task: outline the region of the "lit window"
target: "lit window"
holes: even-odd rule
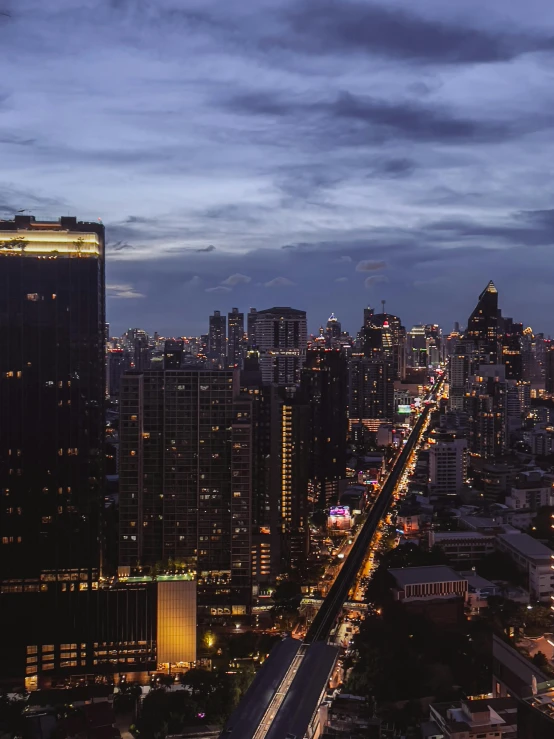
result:
[[[40,299],[40,297],[38,293],[29,293],[26,295],[26,299],[29,301],[34,302],[38,302]]]

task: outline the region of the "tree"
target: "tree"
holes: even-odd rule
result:
[[[533,656],[531,660],[538,668],[543,668],[549,665],[548,659],[544,653],[538,650]]]

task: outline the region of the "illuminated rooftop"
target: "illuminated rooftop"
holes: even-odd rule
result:
[[[101,241],[98,234],[91,232],[72,231],[59,229],[55,230],[48,228],[41,230],[37,228],[25,229],[0,230],[0,256],[42,256],[51,258],[62,257],[83,257],[100,256],[102,248]]]

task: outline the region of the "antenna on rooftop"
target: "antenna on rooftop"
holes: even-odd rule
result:
[[[381,300],[382,306],[382,313],[385,314],[385,308],[386,300]]]

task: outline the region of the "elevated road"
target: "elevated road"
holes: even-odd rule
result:
[[[320,697],[327,687],[328,679],[339,649],[326,645],[332,630],[370,547],[380,521],[387,515],[394,493],[412,452],[419,441],[443,381],[442,375],[425,399],[425,405],[401,451],[397,456],[384,485],[353,545],[346,560],[307,633],[303,643],[290,644],[296,640],[287,639],[275,648],[268,659],[227,724],[221,736],[227,739],[281,739],[292,734],[300,739],[308,728],[318,706]]]
[[[308,644],[327,640],[343,605],[348,599],[349,592],[361,567],[379,523],[386,514],[398,482],[405,469],[410,456],[420,437],[433,406],[429,404],[424,407],[401,452],[397,457],[384,485],[367,518],[346,560],[307,633],[304,642]],[[426,399],[431,402],[439,391],[443,381],[441,376]]]

